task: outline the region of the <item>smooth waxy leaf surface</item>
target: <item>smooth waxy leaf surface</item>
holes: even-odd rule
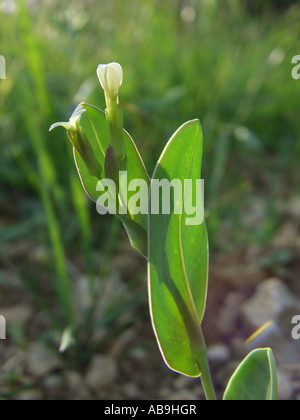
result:
[[[197,347],[195,331],[203,319],[205,309],[207,290],[208,264],[208,243],[206,226],[203,218],[201,225],[189,225],[190,212],[187,213],[184,203],[189,194],[196,195],[196,180],[201,180],[201,168],[203,148],[203,139],[201,126],[198,119],[185,124],[176,132],[167,145],[157,165],[152,178],[151,203],[154,195],[153,183],[162,180],[181,180],[183,195],[181,202],[177,198],[171,202],[171,214],[165,214],[160,210],[159,214],[150,214],[149,219],[149,267],[149,284],[150,306],[153,325],[161,352],[166,362],[171,369],[189,376],[198,377],[201,373],[192,348]],[[194,180],[192,190],[188,192],[183,180]],[[160,201],[166,197],[160,192]],[[203,203],[201,198],[200,206],[203,211]],[[202,189],[198,190],[202,198]]]
[[[277,400],[278,396],[277,372],[275,359],[271,349],[259,349],[250,353],[244,361],[242,362],[233,375],[224,394],[224,400],[245,401],[250,400],[268,401]]]
[[[107,124],[104,112],[97,108],[87,104],[82,104],[86,111],[82,116],[80,124],[84,129],[97,159],[103,168],[105,167],[105,156],[108,145],[108,133]],[[146,256],[147,254],[147,227],[148,229],[147,214],[135,213],[132,207],[133,202],[131,199],[134,195],[136,191],[128,191],[127,194],[128,215],[116,215],[123,223],[133,247],[141,252]],[[142,179],[148,186],[150,181],[143,162],[140,156],[135,144],[129,134],[124,129],[124,138],[128,164],[127,173],[127,184],[136,179]],[[97,189],[98,179],[90,175],[83,160],[78,153],[74,150],[74,156],[78,172],[83,186],[86,192],[91,199],[96,202],[101,194]],[[102,177],[105,178],[104,168]]]

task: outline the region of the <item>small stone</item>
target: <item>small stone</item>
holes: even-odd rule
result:
[[[74,299],[76,303],[76,310],[79,317],[83,310],[84,311],[91,307],[92,303],[91,301],[90,286],[89,281],[87,277],[81,276],[74,281],[74,287],[73,285],[74,293]]]
[[[96,355],[93,359],[90,366],[85,378],[85,383],[89,389],[95,392],[99,392],[103,387],[108,386],[113,384],[116,379],[117,375],[117,368],[116,363],[114,359],[108,356],[100,355]]]
[[[190,377],[186,377],[186,376],[181,375],[175,380],[173,385],[176,390],[181,390],[186,388],[190,386],[193,382],[193,381]]]
[[[26,305],[18,305],[16,306],[1,309],[1,315],[5,317],[7,325],[11,325],[16,324],[20,326],[24,326],[29,320],[32,314],[32,308]]]
[[[87,388],[84,382],[84,380],[82,376],[78,373],[74,371],[66,371],[63,375],[63,380],[66,388],[65,393],[67,393],[68,400],[88,400],[92,399],[88,389]]]
[[[60,399],[63,393],[64,387],[63,379],[61,375],[51,375],[47,377],[46,376],[43,382],[43,386],[47,399]]]
[[[1,372],[6,374],[14,370],[17,375],[22,375],[24,372],[24,367],[27,359],[27,355],[22,349],[14,347],[10,347],[6,350],[8,350],[8,354],[5,356],[4,354],[2,355],[3,359],[2,358]]]
[[[123,385],[123,391],[127,399],[134,400],[138,399],[139,395],[139,391],[137,386],[134,383],[130,382]]]
[[[169,387],[163,386],[165,387],[163,387],[158,390],[160,398],[164,399],[168,399],[167,398],[171,391]]]
[[[217,345],[210,346],[207,351],[208,360],[212,363],[218,364],[222,364],[227,363],[230,359],[230,352],[226,345],[219,344],[215,344]]]
[[[300,240],[297,226],[293,221],[289,221],[282,225],[274,237],[271,244],[273,248],[278,249],[291,249],[298,248],[299,250],[300,244]],[[299,221],[299,217],[298,215],[298,219]]]
[[[231,292],[226,296],[223,304],[219,314],[218,320],[217,327],[219,331],[222,335],[227,335],[235,331],[237,326],[238,321],[240,316],[240,308],[244,301],[243,295],[239,292]]]
[[[136,336],[136,332],[134,328],[129,328],[119,335],[118,340],[115,341],[110,350],[110,357],[115,357],[123,353],[124,349],[128,347],[128,344],[131,343]],[[125,317],[128,315],[124,313]]]
[[[278,369],[278,399],[280,400],[287,401],[292,399],[294,391],[290,376],[287,373],[282,370]]]
[[[147,352],[145,349],[137,347],[136,347],[131,350],[130,351],[130,356],[135,360],[141,362],[145,361],[147,358],[148,357]]]
[[[251,228],[255,227],[261,223],[265,218],[267,205],[265,200],[260,198],[253,198],[247,207],[248,207],[248,211],[247,212],[243,212],[241,216],[243,226],[246,226],[247,228]]]
[[[169,394],[166,399],[166,400],[181,401],[179,400],[188,401],[195,401],[200,399],[195,395],[195,393],[194,392],[187,390],[182,390]]]
[[[61,363],[59,359],[42,345],[38,343],[33,343],[30,347],[28,351],[27,366],[31,374],[37,377],[41,377],[48,374],[61,368]]]
[[[40,401],[44,399],[42,391],[38,390],[35,390],[31,389],[33,390],[28,390],[20,392],[20,393],[15,396],[15,400],[22,401]]]
[[[258,287],[255,295],[243,305],[242,312],[247,322],[254,328],[259,328],[267,322],[276,320],[283,310],[292,306],[297,306],[297,302],[283,282],[277,279],[271,279],[264,282]]]
[[[287,214],[292,217],[297,221],[299,221],[300,215],[300,197],[298,196],[294,196],[286,205],[286,209],[285,209]]]

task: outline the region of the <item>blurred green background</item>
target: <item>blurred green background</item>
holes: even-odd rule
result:
[[[266,248],[280,226],[282,205],[299,193],[300,117],[300,82],[292,78],[292,57],[300,53],[300,5],[298,1],[214,0],[87,0],[83,1],[33,0],[1,0],[0,5],[0,52],[7,60],[7,80],[0,80],[0,136],[1,154],[0,179],[0,307],[19,302],[22,291],[46,317],[59,336],[67,326],[78,342],[70,356],[72,365],[87,361],[98,346],[121,329],[134,321],[134,317],[123,320],[122,315],[146,300],[146,291],[140,280],[144,275],[144,264],[137,258],[137,265],[128,276],[125,289],[106,304],[99,316],[97,300],[101,297],[116,254],[121,254],[126,239],[119,224],[110,218],[100,218],[83,193],[73,162],[71,149],[64,132],[48,133],[51,123],[67,120],[78,103],[86,101],[104,109],[104,97],[96,76],[97,64],[118,61],[124,68],[124,83],[119,94],[124,111],[125,126],[137,143],[150,174],[169,136],[185,121],[200,117],[205,135],[204,171],[207,217],[213,261],[214,252],[228,252],[254,243]],[[74,277],[86,277],[89,298],[82,311],[74,293]],[[10,338],[25,347],[29,332],[16,327],[10,330]],[[57,346],[56,336],[49,330],[40,332],[43,339]],[[14,281],[22,284],[14,296],[10,288]],[[97,329],[114,326],[94,340]]]

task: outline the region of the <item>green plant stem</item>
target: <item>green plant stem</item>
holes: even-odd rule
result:
[[[113,148],[118,158],[119,166],[121,170],[126,170],[127,159],[126,154],[124,138],[123,123],[123,113],[121,108],[117,101],[118,101],[118,98],[112,100],[107,97],[106,96],[107,108],[105,111],[107,122],[108,127],[109,143]]]
[[[202,384],[207,401],[216,401],[217,399],[212,380],[211,376],[208,362],[207,357],[207,352],[206,345],[201,326],[199,326],[198,343],[198,348],[196,352],[197,358],[198,363],[201,371],[201,378]]]
[[[210,372],[206,355],[201,366],[202,368],[202,373],[201,378],[202,384],[206,398],[209,401],[216,401],[217,399],[213,385]]]
[[[207,356],[207,351],[206,344],[202,329],[198,317],[196,313],[196,309],[192,310],[187,308],[182,299],[179,299],[175,291],[174,293],[174,297],[178,305],[178,307],[184,318],[191,338],[192,351],[198,365],[199,369],[201,373],[201,379],[206,399],[210,401],[216,401],[217,399],[212,380],[209,367]],[[191,299],[192,303],[193,301],[192,297]]]

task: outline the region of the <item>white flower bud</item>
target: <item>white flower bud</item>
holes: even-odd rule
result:
[[[97,74],[102,87],[104,90],[106,96],[110,98],[114,98],[118,96],[119,90],[122,84],[123,80],[123,71],[121,65],[117,63],[112,63],[105,65],[99,65],[97,70]]]

